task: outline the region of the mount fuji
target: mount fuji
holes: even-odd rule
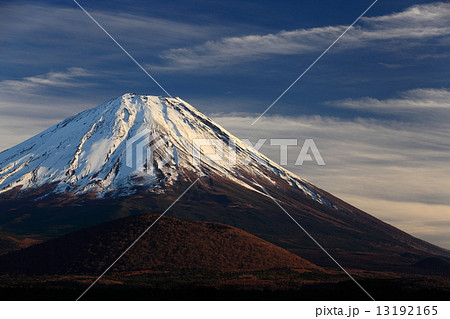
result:
[[[140,187],[145,187],[151,190],[160,190],[180,180],[186,180],[187,176],[220,176],[256,192],[261,192],[255,187],[252,179],[260,179],[272,185],[279,179],[320,202],[331,204],[308,182],[294,175],[244,143],[189,104],[179,98],[167,98],[130,94],[124,95],[92,109],[85,111],[62,122],[18,145],[0,153],[0,194],[17,189],[21,193],[47,185],[52,185],[51,193],[71,193],[77,195],[91,193],[98,197],[130,195]],[[147,131],[152,140],[144,139],[140,147],[150,151],[152,142],[159,145],[141,168],[130,162],[130,157],[138,156],[127,142],[135,136],[139,137]],[[223,156],[219,158],[206,154],[202,146],[195,143],[200,140],[212,141],[214,147],[222,151]]]
[[[427,258],[450,257],[449,251],[414,237],[358,209],[286,170],[243,142],[180,98],[168,98],[144,95],[125,94],[117,98],[67,119],[20,144],[0,153],[0,243],[7,245],[1,251],[19,250],[27,243],[45,241],[93,226],[143,214],[160,214],[193,182],[199,180],[169,212],[170,217],[190,222],[212,222],[232,226],[280,247],[320,267],[335,267],[330,260],[254,182],[262,186],[320,243],[347,268],[375,271],[415,272],[413,265]],[[211,156],[207,147],[222,150],[223,157]],[[215,141],[202,148],[195,142],[199,140]],[[138,158],[145,159],[140,166],[135,163]],[[144,153],[152,149],[152,157]]]

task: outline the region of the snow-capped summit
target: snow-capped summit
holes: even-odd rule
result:
[[[180,179],[185,180],[195,176],[214,175],[227,178],[241,185],[259,191],[253,186],[252,177],[273,184],[280,179],[301,190],[318,201],[327,202],[320,195],[313,191],[314,187],[306,181],[292,174],[244,143],[180,98],[166,98],[128,93],[108,102],[69,118],[20,144],[0,153],[0,194],[16,188],[24,190],[43,186],[47,184],[53,185],[51,192],[81,194],[93,191],[99,197],[111,192],[118,194],[128,194],[140,186],[159,187],[171,184]]]

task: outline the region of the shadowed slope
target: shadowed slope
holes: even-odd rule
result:
[[[317,266],[287,251],[239,229],[221,224],[205,222],[191,222],[181,221],[173,218],[163,217],[111,270],[111,272],[157,269],[178,269],[182,268],[224,270],[257,270],[286,267],[308,269],[319,269]],[[14,252],[0,257],[0,268],[1,272],[32,274],[97,274],[102,273],[158,216],[145,214],[125,218],[78,231],[23,250]]]
[[[7,252],[17,250],[28,247],[41,242],[41,240],[19,236],[14,235],[6,233],[0,233],[0,255],[7,253]]]

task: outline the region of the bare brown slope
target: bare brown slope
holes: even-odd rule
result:
[[[178,268],[229,270],[250,270],[278,268],[283,267],[309,269],[318,269],[318,267],[294,254],[239,229],[221,224],[205,222],[188,222],[164,216],[110,271],[130,271],[154,269],[174,269]],[[143,214],[122,219],[81,230],[29,248],[0,256],[0,271],[4,273],[35,274],[98,274],[105,269],[156,219],[158,215]]]
[[[310,187],[327,199],[334,207],[317,202],[302,192],[278,180],[277,187],[265,184],[259,180],[260,184],[265,186],[271,195],[278,199],[288,212],[335,258],[345,267],[359,269],[407,273],[416,271],[411,265],[425,258],[435,255],[450,256],[450,252],[409,235],[311,185]],[[176,218],[189,221],[204,221],[224,224],[239,228],[309,260],[317,265],[328,267],[337,267],[294,222],[268,197],[245,188],[224,178],[215,176],[200,179],[170,211],[170,215]],[[144,189],[133,195],[115,198],[91,198],[89,194],[82,197],[74,197],[69,194],[48,196],[39,200],[41,193],[24,194],[16,199],[0,199],[0,230],[10,233],[25,236],[57,237],[75,230],[140,213],[161,213],[191,184],[185,181],[167,188],[165,192],[157,194]]]
[[[5,254],[11,251],[19,250],[39,243],[43,241],[33,238],[29,238],[21,236],[18,236],[6,233],[0,233],[0,255]]]

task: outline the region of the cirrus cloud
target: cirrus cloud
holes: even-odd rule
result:
[[[442,108],[446,109],[450,108],[450,90],[444,88],[440,89],[430,88],[421,88],[405,91],[407,92],[402,92],[398,98],[382,99],[378,99],[370,97],[356,98],[350,98],[341,100],[325,102],[329,105],[335,105],[346,108],[357,109],[369,109],[373,111],[395,112],[396,110],[413,109],[419,109]]]
[[[260,35],[256,34],[237,37],[227,37],[219,40],[209,41],[199,45],[167,50],[160,55],[164,64],[151,65],[152,68],[160,71],[187,70],[210,68],[216,68],[262,58],[273,55],[285,55],[304,54],[323,50],[345,30],[348,26],[339,25],[337,26],[328,26],[306,29],[301,29]],[[400,12],[382,16],[362,18],[358,26],[353,27],[342,39],[338,46],[342,50],[367,46],[376,41],[385,41],[389,40],[400,41],[408,41],[408,45],[420,45],[421,41],[437,37],[444,38],[450,36],[450,3],[438,2],[428,4],[412,6]],[[379,46],[378,50],[388,47]],[[401,43],[397,43],[396,47],[401,47]],[[441,45],[446,45],[444,40]]]
[[[45,74],[27,77],[20,80],[8,80],[0,81],[0,92],[5,92],[10,93],[19,92],[23,93],[32,91],[34,89],[48,87],[64,87],[85,86],[87,82],[78,82],[77,79],[92,76],[94,75],[84,68],[72,67],[64,71],[60,71],[56,72],[52,71]]]

